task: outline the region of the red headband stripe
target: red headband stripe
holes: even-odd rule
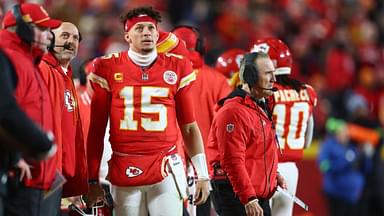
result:
[[[126,21],[124,28],[124,29],[127,33],[136,23],[141,22],[151,22],[155,25],[157,25],[157,21],[153,18],[147,15],[140,15],[136,17],[134,17]]]

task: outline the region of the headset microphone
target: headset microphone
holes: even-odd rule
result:
[[[70,45],[66,43],[62,45],[56,45],[53,47],[63,47],[64,49],[71,50],[72,49]]]

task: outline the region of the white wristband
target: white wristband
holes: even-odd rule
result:
[[[199,153],[195,155],[191,158],[191,160],[194,166],[197,173],[198,179],[199,180],[209,180],[209,178],[207,166],[206,157],[204,153]]]

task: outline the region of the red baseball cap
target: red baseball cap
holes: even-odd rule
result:
[[[180,39],[181,39],[185,42],[187,49],[191,50],[195,50],[197,41],[198,39],[197,33],[191,28],[190,27],[180,26],[181,27],[176,27],[172,32]]]
[[[20,8],[22,15],[22,19],[27,23],[32,23],[40,27],[55,28],[56,28],[60,26],[62,22],[59,20],[54,19],[50,18],[48,14],[44,8],[41,5],[33,3],[22,3],[24,4],[20,4]],[[3,19],[3,28],[7,28],[7,27],[16,25],[16,20],[11,10],[8,10]]]

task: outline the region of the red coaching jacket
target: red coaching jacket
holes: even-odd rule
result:
[[[235,89],[228,98],[219,101],[224,104],[219,110],[214,119],[209,136],[208,146],[209,164],[212,167],[219,165],[225,173],[231,184],[235,193],[239,196],[241,203],[245,204],[253,197],[268,199],[273,195],[277,185],[277,178],[278,148],[274,130],[271,121],[263,110],[241,89]],[[215,180],[216,176],[211,172],[211,178]]]
[[[48,90],[39,72],[39,70],[33,63],[37,56],[32,55],[30,46],[21,41],[19,37],[14,33],[4,30],[0,30],[0,46],[14,66],[17,76],[17,86],[15,90],[15,97],[22,110],[38,125],[46,131],[53,131],[53,119],[51,102],[48,94]],[[29,187],[46,190],[50,188],[54,180],[57,166],[57,157],[53,157],[42,162],[26,161],[31,165],[32,179],[26,179],[25,177],[24,184]],[[37,55],[42,53],[36,53]]]
[[[62,170],[63,174],[67,180],[67,181],[63,189],[63,197],[79,195],[86,193],[88,184],[87,179],[87,170],[85,148],[85,142],[83,136],[82,123],[80,118],[78,101],[75,87],[71,78],[72,76],[72,70],[70,66],[68,69],[67,74],[65,74],[58,61],[51,53],[47,53],[43,58],[39,66],[44,79],[48,87],[54,110],[54,132],[58,148],[58,169]]]

